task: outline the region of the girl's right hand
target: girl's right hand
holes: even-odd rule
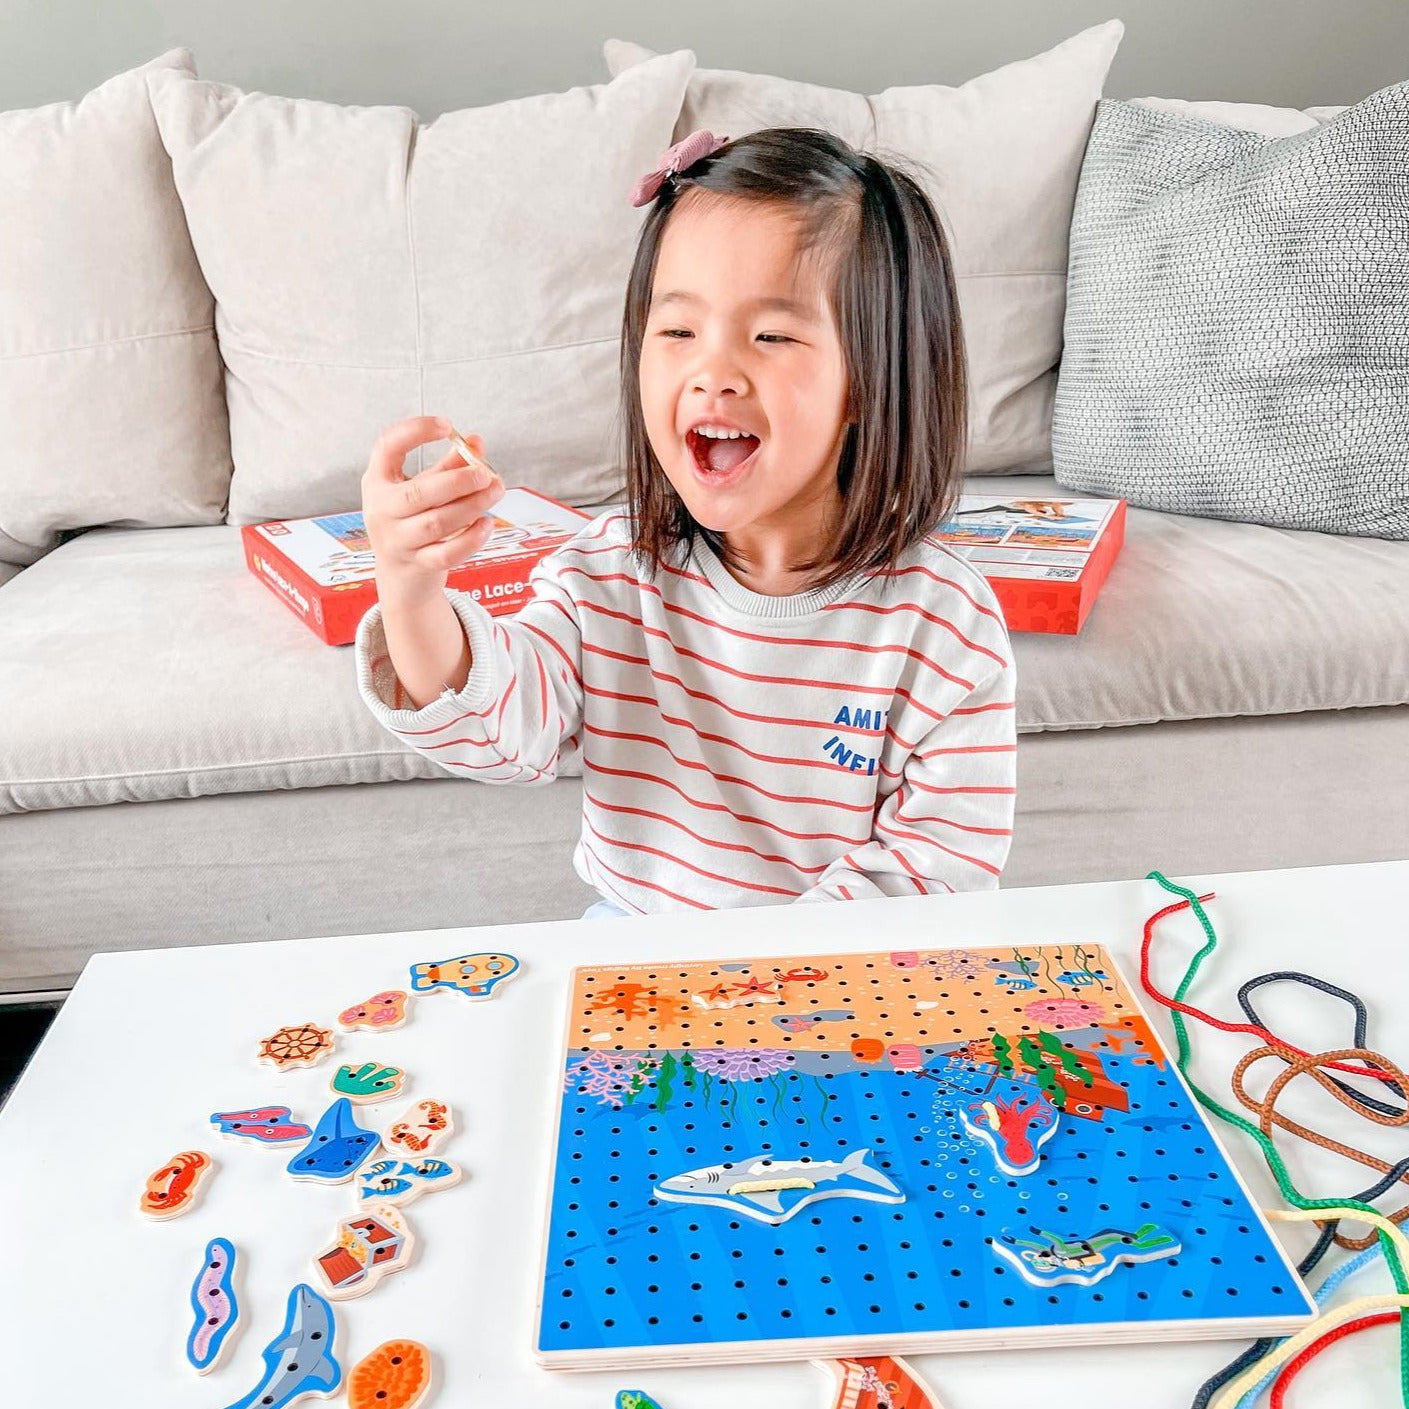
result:
[[[421,445],[448,438],[453,427],[443,418],[424,416],[399,421],[380,432],[361,482],[364,522],[375,557],[379,599],[406,601],[442,594],[450,569],[483,547],[493,531],[494,520],[486,514],[505,492],[499,476],[468,465],[454,448],[430,468],[408,478],[403,468],[406,455]],[[483,455],[483,441],[471,434],[465,438],[476,454]]]

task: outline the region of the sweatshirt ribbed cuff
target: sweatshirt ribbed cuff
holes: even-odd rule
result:
[[[376,718],[390,729],[406,731],[434,728],[468,713],[481,713],[500,695],[491,616],[466,594],[446,588],[446,594],[464,630],[471,650],[471,667],[464,688],[457,693],[448,688],[420,709],[398,709],[384,691],[394,688],[395,674],[388,658],[380,605],[374,605],[364,616],[358,628],[355,644],[358,685],[362,698]],[[381,662],[380,669],[374,669],[373,662]]]

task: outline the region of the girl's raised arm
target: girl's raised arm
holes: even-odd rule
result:
[[[455,776],[493,783],[541,784],[553,780],[564,756],[577,750],[583,708],[579,609],[565,580],[561,558],[566,548],[540,561],[530,578],[531,597],[510,620],[498,621],[464,593],[440,594],[470,658],[470,666],[462,684],[446,683],[421,707],[407,697],[398,668],[392,669],[380,606],[369,611],[359,627],[356,649],[360,691],[376,718],[399,739]]]
[[[421,445],[448,438],[454,429],[443,417],[412,417],[384,429],[374,446],[362,482],[363,516],[376,561],[376,579],[387,653],[409,701],[419,708],[448,688],[463,689],[471,664],[469,643],[443,591],[451,568],[484,546],[495,524],[488,512],[505,491],[501,481],[485,466],[472,466],[454,449],[429,469],[409,478],[403,470],[407,455]],[[482,455],[482,442],[471,436],[471,450]]]

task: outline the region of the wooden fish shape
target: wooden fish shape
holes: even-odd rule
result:
[[[460,1182],[462,1170],[455,1162],[425,1155],[417,1160],[387,1159],[375,1161],[359,1172],[357,1182],[359,1203],[374,1200],[400,1205],[408,1204],[424,1193],[451,1187]]]

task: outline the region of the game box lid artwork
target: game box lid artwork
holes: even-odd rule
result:
[[[983,574],[994,590],[1010,631],[1077,634],[1084,624],[1123,544],[1126,510],[1124,500],[1042,498],[1038,499],[1007,499],[977,495],[962,495],[953,516],[934,535]]]
[[[571,986],[536,1335],[537,1358],[549,1368],[602,1369],[980,1349],[1290,1334],[1310,1322],[1315,1308],[1116,966],[1103,948],[1067,941],[1028,947],[578,968]]]
[[[243,526],[242,537],[247,566],[328,645],[351,644],[361,618],[376,599],[375,558],[360,511]],[[536,563],[581,531],[591,516],[528,488],[510,487],[491,512],[497,523],[484,548],[449,573],[448,586],[468,592],[493,615],[515,612],[529,594],[529,578]]]

